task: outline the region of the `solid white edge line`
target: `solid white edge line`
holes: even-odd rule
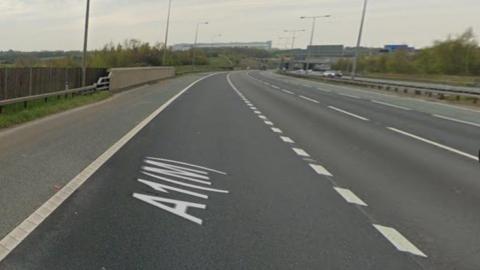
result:
[[[438,118],[455,122],[460,123],[477,127],[480,127],[480,124],[479,124],[472,122],[461,120],[445,116],[437,114],[433,114],[434,117]]]
[[[153,112],[121,138],[76,176],[71,180],[61,189],[41,206],[19,225],[3,238],[0,242],[0,263],[12,251],[32,232],[52,213],[67,199],[106,162],[127,143],[136,135],[157,116],[173,102],[185,92],[199,82],[218,73],[214,73],[203,77],[195,81],[182,90]]]
[[[397,250],[409,253],[426,258],[427,256],[399,232],[396,229],[376,224],[373,224],[374,228],[378,230],[387,240],[397,248]]]
[[[460,155],[474,160],[479,161],[479,157],[466,153],[448,146],[443,145],[439,143],[423,138],[407,132],[406,132],[392,127],[388,127],[386,128],[392,131],[409,137],[426,143],[437,147],[451,152]]]
[[[386,106],[395,108],[409,111],[412,110],[412,109],[402,106],[389,103],[376,100],[371,100],[372,103],[378,104]]]
[[[322,175],[329,176],[333,176],[326,168],[320,165],[316,164],[309,164],[310,166],[317,174]]]
[[[294,95],[294,93],[288,90],[284,89],[280,90],[283,91],[285,93],[292,95]]]
[[[295,147],[291,149],[298,155],[304,157],[310,157],[310,156],[306,151],[302,150],[304,149],[296,148]]]
[[[344,110],[333,106],[328,106],[328,108],[353,117],[364,121],[368,121],[370,120],[366,118]]]
[[[334,187],[334,190],[340,195],[349,203],[356,204],[362,206],[369,206],[349,189]]]
[[[313,102],[318,104],[320,102],[316,100],[302,95],[299,95],[299,97],[305,100]]]

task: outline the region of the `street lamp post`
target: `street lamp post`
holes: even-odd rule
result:
[[[294,49],[296,37],[296,34],[299,32],[305,32],[305,29],[300,29],[298,30],[284,30],[284,32],[288,33],[292,33],[292,38],[291,49]]]
[[[355,79],[357,70],[357,65],[359,54],[362,36],[364,23],[365,19],[368,1],[369,0],[364,0],[362,15],[359,32],[357,42],[354,59],[353,62],[351,78],[353,80]]]
[[[299,18],[302,19],[312,19],[312,27],[310,41],[310,48],[313,44],[314,37],[316,24],[316,19],[321,18],[328,18],[332,16],[330,15],[323,15],[321,16],[303,16]],[[307,46],[306,66],[306,70],[308,71],[310,63],[309,62],[309,58],[311,55],[311,53]]]
[[[284,30],[284,32],[288,33],[292,33],[292,40],[291,47],[292,51],[291,60],[292,58],[291,63],[293,60],[294,56],[294,52],[293,50],[295,45],[296,35],[299,32],[305,32],[305,29],[301,29],[297,30]],[[293,65],[292,65],[288,67],[290,70]]]
[[[199,31],[200,25],[207,25],[210,23],[208,22],[199,22],[201,23],[197,23],[196,28],[195,38],[194,43],[192,47],[192,69],[196,68],[195,67],[195,51],[198,40]]]
[[[83,52],[82,75],[82,86],[86,86],[87,65],[87,52],[88,38],[89,18],[90,4],[90,0],[87,0],[85,23],[84,36]]]
[[[165,37],[164,50],[163,55],[163,59],[162,63],[165,67],[166,63],[167,56],[168,44],[169,26],[170,22],[171,6],[172,0],[169,0],[168,7],[168,11],[166,27]]]

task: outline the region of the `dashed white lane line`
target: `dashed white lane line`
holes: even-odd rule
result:
[[[294,95],[294,93],[288,90],[284,89],[282,89],[283,92],[291,95]]]
[[[411,110],[413,110],[407,107],[402,106],[393,104],[380,101],[376,100],[371,100],[372,103],[378,104],[391,107],[395,108],[409,111]]]
[[[253,112],[256,114],[261,114],[261,112],[257,110]]]
[[[82,171],[71,180],[59,191],[35,211],[31,215],[0,241],[0,262],[14,249],[50,215],[81,186],[102,166],[116,153],[142,130],[146,126],[171,104],[184,93],[199,82],[218,73],[214,73],[203,77],[190,84],[154,111],[128,132]]]
[[[400,251],[409,253],[426,258],[427,256],[415,246],[399,232],[396,229],[376,224],[372,225],[389,241]]]
[[[319,104],[317,103],[321,103],[320,102],[314,99],[301,95],[299,95],[299,97],[305,100],[313,102]]]
[[[320,165],[316,164],[309,164],[310,166],[317,174],[322,175],[329,176],[333,176],[326,168]]]
[[[341,195],[348,203],[356,204],[362,206],[369,206],[351,191],[352,190],[336,187],[334,187],[335,191]]]
[[[343,96],[352,98],[356,99],[360,99],[360,97],[358,96],[348,94],[342,93],[338,93],[337,91],[337,94]]]
[[[281,136],[281,138],[284,142],[293,144],[295,142],[290,138],[285,136]]]
[[[392,127],[388,127],[386,128],[392,131],[409,137],[426,143],[437,147],[451,152],[477,161],[480,159],[478,157],[461,151],[448,146],[443,145],[439,143],[423,138],[407,132],[406,132]]]
[[[264,121],[265,124],[271,126],[275,125],[272,123],[274,122],[269,121]]]
[[[267,117],[263,115],[259,115],[259,119],[260,118],[263,120],[267,120]]]
[[[281,130],[278,128],[272,127],[274,128],[271,128],[272,131],[276,133],[283,133],[282,130]]]
[[[433,114],[433,116],[438,118],[455,122],[460,123],[477,127],[480,127],[480,124],[475,123],[467,121],[457,119],[441,115],[435,114]]]
[[[328,108],[353,117],[364,121],[368,121],[370,120],[366,118],[353,113],[351,113],[347,111],[343,110],[333,106],[328,106]]]
[[[304,157],[310,157],[310,156],[307,152],[302,149],[298,148],[292,148],[293,151],[298,155]]]
[[[275,85],[271,85],[272,88],[276,89],[280,89],[281,88]]]

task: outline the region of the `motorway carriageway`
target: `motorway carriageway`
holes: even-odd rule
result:
[[[283,78],[262,72],[234,72],[209,75],[192,84],[159,108],[128,133],[0,242],[0,269],[403,269],[480,269],[480,184],[478,156],[480,129],[474,122],[436,116],[383,100],[368,100],[359,95],[336,92],[334,86],[305,84],[294,78]]]

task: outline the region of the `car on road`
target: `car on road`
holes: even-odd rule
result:
[[[343,73],[339,71],[329,70],[331,71],[325,71],[323,74],[324,77],[333,78],[339,78],[343,77]]]
[[[304,75],[306,74],[306,71],[302,69],[297,70],[293,71],[293,74]]]

